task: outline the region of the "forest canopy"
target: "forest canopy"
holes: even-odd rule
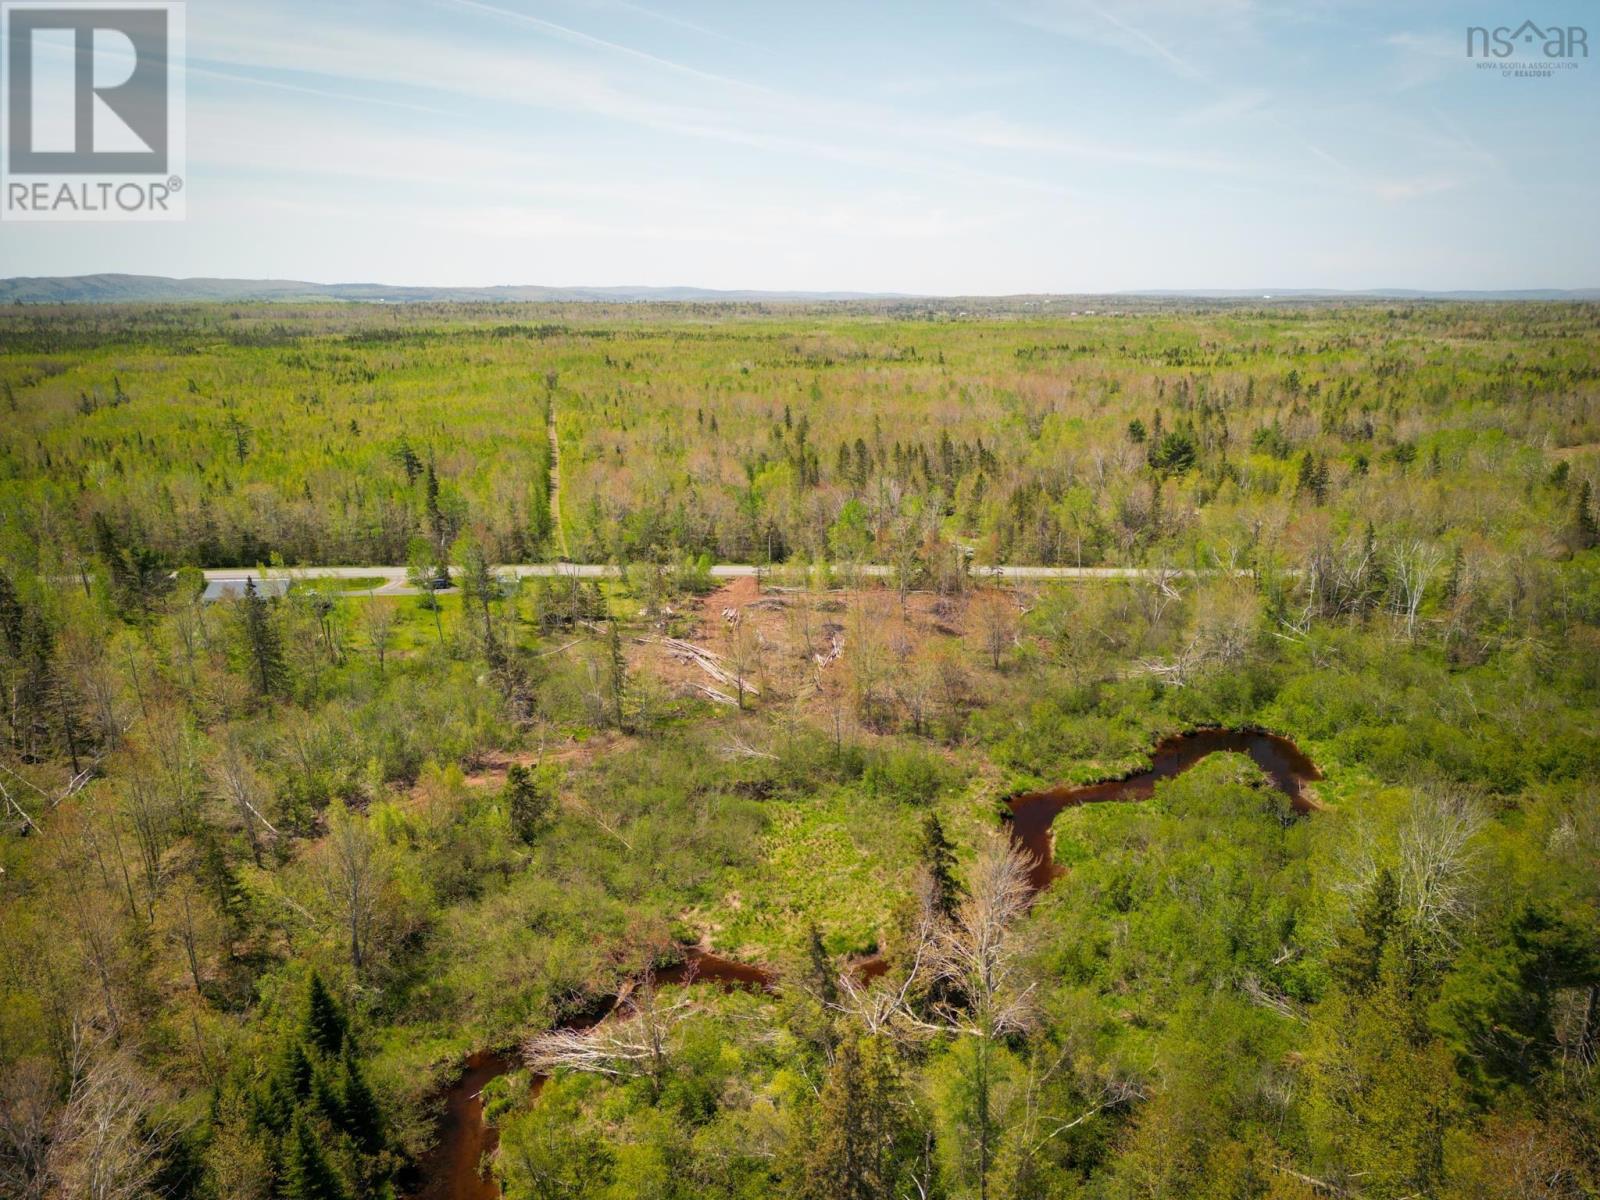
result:
[[[1130,304],[1021,301],[964,305],[189,305],[10,309],[0,314],[0,1194],[31,1200],[760,1197],[794,1200],[1225,1197],[1485,1200],[1600,1196],[1600,308],[1575,304]],[[1129,567],[1121,577],[1013,578],[991,565]],[[523,578],[508,566],[563,558],[610,570]],[[1060,786],[1048,819],[1030,842],[1022,797]]]

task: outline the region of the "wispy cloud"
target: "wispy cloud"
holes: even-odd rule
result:
[[[764,92],[770,91],[761,85],[703,70],[620,43],[597,37],[586,32],[527,13],[478,0],[436,0],[446,5],[492,15],[534,29],[577,45],[625,56],[636,61],[702,81],[749,91]]]
[[[234,0],[190,10],[190,222],[168,229],[0,227],[0,255],[12,270],[138,270],[505,282],[656,282],[971,291],[1150,285],[1456,283],[1461,230],[1494,222],[1514,203],[1533,231],[1499,281],[1537,261],[1553,265],[1541,282],[1594,283],[1600,249],[1571,243],[1594,200],[1593,74],[1515,89],[1461,71],[1455,20],[1362,0],[992,0],[990,6],[932,5],[911,25],[892,6],[857,6],[842,38],[839,11],[667,0],[340,0]]]
[[[186,65],[186,72],[191,76],[222,81],[346,103],[377,105],[381,107],[440,116],[449,116],[448,110],[395,99],[352,91],[337,91],[251,75],[192,62]]]
[[[1227,125],[1250,114],[1258,112],[1270,103],[1271,96],[1266,90],[1259,88],[1246,88],[1176,114],[1176,121],[1185,126]]]
[[[634,14],[665,25],[691,32],[702,37],[754,49],[751,43],[724,30],[716,29],[673,13],[625,0],[591,0],[591,6],[597,9],[610,9]]]
[[[1070,39],[1114,48],[1136,56],[1155,59],[1184,79],[1205,80],[1207,72],[1206,62],[1226,48],[1238,49],[1256,42],[1256,5],[1249,0],[1121,0],[1115,7],[1090,0],[1006,0],[1000,10],[1010,18],[1030,27]]]
[[[1236,160],[1190,151],[1170,150],[1129,141],[1114,143],[1075,138],[1056,130],[986,114],[954,119],[947,127],[949,137],[972,146],[1057,155],[1079,160],[1176,170],[1234,174],[1247,172],[1250,168]]]

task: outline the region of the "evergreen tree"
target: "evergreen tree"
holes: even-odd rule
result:
[[[414,485],[423,468],[420,460],[406,438],[403,435],[394,453],[394,457],[405,473],[408,487]]]
[[[341,1101],[344,1128],[364,1152],[372,1154],[383,1148],[384,1140],[382,1114],[375,1096],[363,1075],[347,1043],[344,1058],[344,1077]]]
[[[808,935],[807,960],[809,987],[816,999],[824,1005],[835,1004],[838,999],[838,985],[832,962],[827,954],[817,923],[811,922]]]
[[[1152,437],[1147,457],[1149,465],[1160,472],[1181,474],[1192,468],[1197,461],[1198,451],[1193,437],[1183,422],[1180,427],[1158,437]]]
[[[1586,479],[1581,481],[1575,501],[1572,522],[1572,541],[1577,550],[1586,550],[1600,546],[1600,526],[1597,522],[1592,502],[1592,490],[1590,482]]]
[[[281,1044],[267,1084],[267,1095],[262,1114],[268,1125],[280,1131],[288,1125],[299,1105],[310,1093],[313,1069],[298,1038],[287,1038]]]
[[[245,636],[251,667],[253,683],[262,696],[268,696],[282,690],[287,674],[279,633],[272,619],[269,603],[256,589],[253,578],[248,578],[242,602],[242,613]]]
[[[134,623],[147,622],[160,599],[172,588],[172,578],[161,555],[147,547],[124,545],[104,515],[96,512],[93,519],[93,534],[96,548],[107,567],[112,600],[119,614]]]
[[[1437,1196],[1445,1175],[1445,1146],[1449,1127],[1460,1116],[1462,1087],[1447,1047],[1430,1033],[1426,1019],[1426,995],[1417,988],[1414,967],[1398,940],[1390,937],[1376,977],[1363,995],[1337,992],[1319,1007],[1312,1026],[1305,1071],[1307,1087],[1303,1107],[1314,1154],[1325,1162],[1317,1168],[1359,1178],[1363,1197]]]
[[[345,1020],[336,1002],[326,989],[318,973],[313,971],[310,978],[302,1028],[304,1042],[327,1056],[338,1055],[344,1045],[347,1032]]]
[[[330,1164],[313,1128],[302,1114],[296,1113],[286,1142],[284,1156],[284,1177],[281,1194],[284,1200],[346,1200],[346,1191]]]
[[[342,1087],[335,1078],[332,1070],[326,1064],[318,1064],[313,1069],[309,1100],[310,1111],[320,1114],[333,1128],[343,1128],[345,1120]]]
[[[221,841],[210,828],[206,827],[201,832],[201,851],[197,873],[234,932],[238,931],[246,916],[246,899],[244,890],[228,860]]]
[[[1465,564],[1464,553],[1459,543],[1454,549],[1450,567],[1444,585],[1444,594],[1447,599],[1453,600],[1459,595],[1465,571]]]
[[[547,468],[544,478],[529,489],[529,507],[527,523],[527,534],[534,552],[539,553],[547,548],[553,532],[553,521],[549,501],[549,489],[550,483]]]
[[[25,609],[9,576],[4,571],[0,571],[0,648],[11,657],[20,657],[22,652]]]
[[[1430,1014],[1434,1027],[1442,1031],[1456,1052],[1458,1067],[1486,1099],[1504,1085],[1533,1085],[1563,1044],[1556,1031],[1557,1000],[1563,988],[1587,991],[1600,985],[1600,955],[1591,944],[1593,939],[1562,921],[1552,912],[1525,900],[1504,922],[1467,948],[1443,984],[1439,1000]]]
[[[607,625],[606,646],[606,685],[612,710],[612,719],[617,729],[625,729],[625,704],[628,680],[628,670],[618,625],[614,619]]]
[[[535,780],[532,773],[521,764],[514,764],[508,769],[505,796],[511,827],[517,838],[526,844],[531,844],[545,825],[551,811],[551,799]]]
[[[1348,993],[1365,994],[1376,984],[1386,945],[1399,921],[1399,888],[1392,871],[1385,866],[1380,872],[1353,923],[1340,937],[1327,959],[1329,969],[1335,979]]]
[[[1387,568],[1377,540],[1373,523],[1368,519],[1364,530],[1362,557],[1368,567],[1366,592],[1362,599],[1363,607],[1369,609],[1381,603],[1388,590],[1389,583]]]
[[[870,476],[871,464],[870,453],[864,439],[858,437],[854,444],[854,463],[852,475],[852,481],[858,490],[864,489]]]
[[[1303,454],[1299,462],[1296,491],[1296,495],[1310,495],[1317,504],[1323,503],[1326,497],[1329,475],[1325,459],[1315,455],[1308,449]]]
[[[442,553],[447,541],[445,519],[439,501],[440,491],[434,463],[430,459],[425,471],[425,510],[429,528],[435,548]]]
[[[953,918],[964,892],[954,873],[955,857],[952,843],[948,840],[938,816],[930,811],[924,819],[920,852],[921,862],[929,881],[933,908],[944,920]]]
[[[56,667],[56,633],[40,607],[22,604],[4,577],[0,578],[0,665],[0,679],[7,700],[2,710],[9,724],[11,746],[25,756],[47,755],[55,748],[54,721],[59,716],[76,759],[76,743],[66,682]]]
[[[814,1120],[802,1147],[794,1193],[802,1200],[872,1200],[917,1193],[913,1177],[923,1139],[908,1103],[888,1042],[856,1036],[840,1045],[821,1091]]]

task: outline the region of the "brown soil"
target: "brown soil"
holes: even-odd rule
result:
[[[711,653],[723,667],[730,670],[737,630],[753,631],[757,665],[745,675],[762,695],[749,706],[770,709],[775,701],[797,708],[814,718],[823,719],[831,701],[828,693],[847,689],[856,664],[860,629],[870,629],[880,656],[892,669],[927,644],[943,641],[961,645],[975,673],[982,673],[983,656],[977,644],[965,645],[971,633],[963,600],[942,603],[933,593],[911,593],[903,606],[894,590],[879,587],[826,592],[779,589],[762,590],[753,576],[733,579],[680,612],[690,627],[677,626],[680,638]],[[654,636],[637,638],[630,653],[631,664],[662,682],[671,694],[705,697],[707,686],[732,698],[735,690]]]
[[[1600,451],[1600,443],[1585,443],[1564,447],[1556,448],[1551,451],[1552,455],[1560,459],[1571,459],[1595,452]]]
[[[581,742],[567,742],[541,750],[509,751],[492,751],[482,757],[476,769],[466,774],[463,781],[468,787],[498,787],[503,785],[510,766],[517,765],[529,767],[543,763],[583,764],[632,744],[633,738],[609,733],[604,733]]]

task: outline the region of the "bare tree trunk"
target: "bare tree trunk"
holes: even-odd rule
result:
[[[675,1031],[692,1009],[686,997],[668,1005],[661,1005],[653,974],[648,971],[619,1006],[619,1012],[591,1030],[554,1029],[527,1039],[523,1046],[524,1058],[533,1070],[547,1073],[564,1069],[621,1078],[648,1079],[653,1097],[657,1098],[669,1063]]]
[[[382,869],[373,840],[363,821],[336,802],[330,809],[324,884],[346,927],[352,967],[359,975],[366,963],[370,930],[375,916]]]
[[[259,822],[276,835],[277,831],[262,815],[258,804],[263,789],[254,771],[237,742],[231,739],[224,741],[222,752],[213,764],[212,774],[215,784],[234,806],[250,847],[256,867],[262,866],[262,846],[255,824]]]
[[[202,994],[202,989],[196,944],[197,938],[191,899],[187,886],[180,891],[180,900],[182,916],[179,932],[190,970],[193,986],[197,995]]]

